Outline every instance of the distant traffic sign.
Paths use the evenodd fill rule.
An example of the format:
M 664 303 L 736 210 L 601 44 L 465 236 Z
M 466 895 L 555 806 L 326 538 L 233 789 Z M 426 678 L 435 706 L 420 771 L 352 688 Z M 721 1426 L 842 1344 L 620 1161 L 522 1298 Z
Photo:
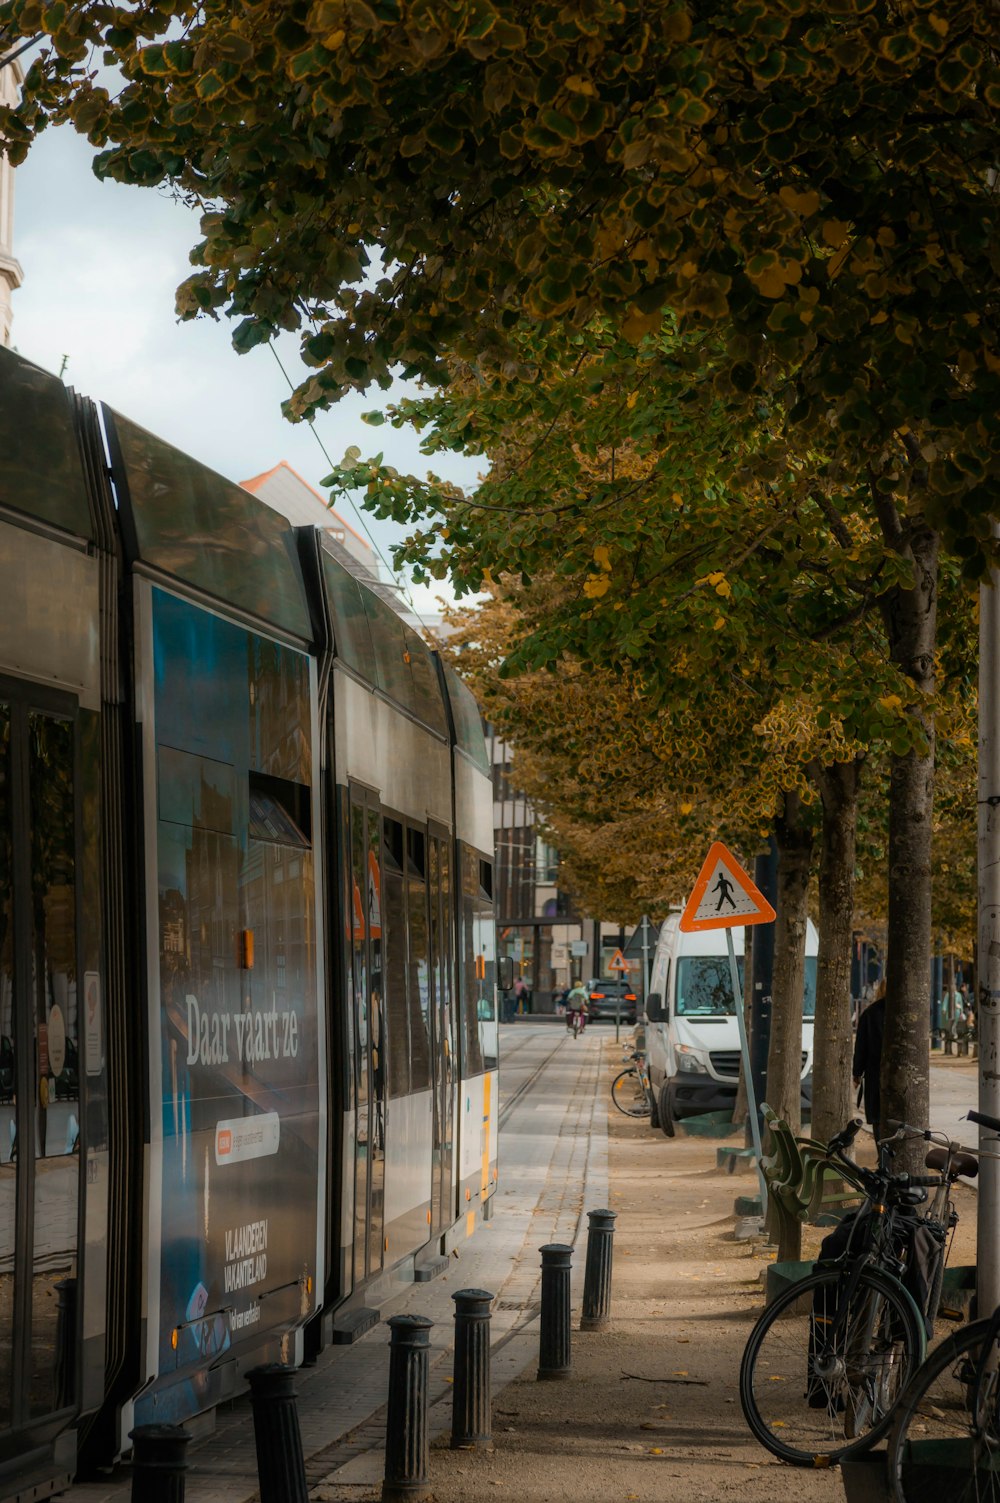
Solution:
M 714 842 L 710 849 L 679 924 L 681 931 L 692 932 L 772 922 L 776 916 L 774 909 L 722 842 Z
M 628 973 L 630 966 L 621 949 L 619 947 L 615 952 L 607 966 L 608 970 L 621 973 Z

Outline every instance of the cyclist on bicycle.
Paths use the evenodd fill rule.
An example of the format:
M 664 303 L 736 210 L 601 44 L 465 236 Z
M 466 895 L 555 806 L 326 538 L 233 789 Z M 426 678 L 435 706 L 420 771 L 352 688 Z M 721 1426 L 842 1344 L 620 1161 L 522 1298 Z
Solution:
M 587 992 L 581 981 L 577 980 L 571 988 L 566 999 L 566 1009 L 567 1027 L 576 1034 L 583 1031 L 587 1017 L 589 1000 Z

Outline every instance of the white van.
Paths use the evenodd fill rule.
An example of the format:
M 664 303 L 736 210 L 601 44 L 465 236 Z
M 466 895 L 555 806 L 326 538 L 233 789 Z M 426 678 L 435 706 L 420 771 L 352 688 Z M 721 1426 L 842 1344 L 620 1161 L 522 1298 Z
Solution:
M 739 1029 L 733 1001 L 727 941 L 724 929 L 683 934 L 679 929 L 680 910 L 671 912 L 661 928 L 653 960 L 647 1001 L 646 1050 L 654 1100 L 652 1123 L 672 1137 L 674 1121 L 734 1106 L 740 1067 Z M 807 929 L 803 1008 L 802 1069 L 804 1109 L 810 1101 L 817 967 L 818 933 L 810 920 Z M 742 980 L 744 927 L 733 929 L 734 947 Z

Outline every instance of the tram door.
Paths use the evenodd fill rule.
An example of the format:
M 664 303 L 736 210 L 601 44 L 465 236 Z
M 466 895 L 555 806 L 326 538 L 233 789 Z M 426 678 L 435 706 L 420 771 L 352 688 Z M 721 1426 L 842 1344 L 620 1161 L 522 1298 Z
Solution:
M 433 1136 L 432 1233 L 438 1236 L 455 1222 L 456 1210 L 453 1182 L 454 1160 L 454 1088 L 456 1080 L 456 1054 L 452 970 L 450 838 L 432 831 L 429 843 L 428 887 L 431 972 L 433 985 L 434 1113 Z
M 380 814 L 376 796 L 351 788 L 351 902 L 352 972 L 355 1050 L 355 1180 L 354 1285 L 382 1268 L 385 1143 L 385 1013 L 383 971 Z
M 76 1298 L 81 1156 L 78 1051 L 78 1000 L 76 770 L 75 706 L 69 699 L 0 682 L 0 1462 L 28 1445 L 50 1416 L 75 1404 Z

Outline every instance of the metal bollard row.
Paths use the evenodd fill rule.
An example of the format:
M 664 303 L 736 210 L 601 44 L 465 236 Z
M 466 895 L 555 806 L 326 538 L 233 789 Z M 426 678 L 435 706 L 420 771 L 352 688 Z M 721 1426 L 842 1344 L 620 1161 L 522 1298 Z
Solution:
M 382 1503 L 426 1503 L 431 1497 L 428 1475 L 428 1404 L 431 1319 L 417 1315 L 401 1315 L 390 1318 L 390 1358 Z M 294 1369 L 269 1363 L 249 1372 L 261 1503 L 309 1503 L 294 1386 Z M 490 1325 L 493 1294 L 477 1288 L 455 1292 L 455 1338 L 451 1448 L 468 1449 L 487 1444 L 491 1438 Z M 571 1302 L 572 1246 L 549 1243 L 540 1249 L 542 1265 L 538 1379 L 559 1380 L 571 1377 Z M 133 1499 L 138 1503 L 183 1503 L 188 1434 L 178 1426 L 152 1425 L 133 1430 L 134 1452 Z M 613 1236 L 616 1212 L 590 1211 L 581 1330 L 603 1330 L 610 1322 Z

